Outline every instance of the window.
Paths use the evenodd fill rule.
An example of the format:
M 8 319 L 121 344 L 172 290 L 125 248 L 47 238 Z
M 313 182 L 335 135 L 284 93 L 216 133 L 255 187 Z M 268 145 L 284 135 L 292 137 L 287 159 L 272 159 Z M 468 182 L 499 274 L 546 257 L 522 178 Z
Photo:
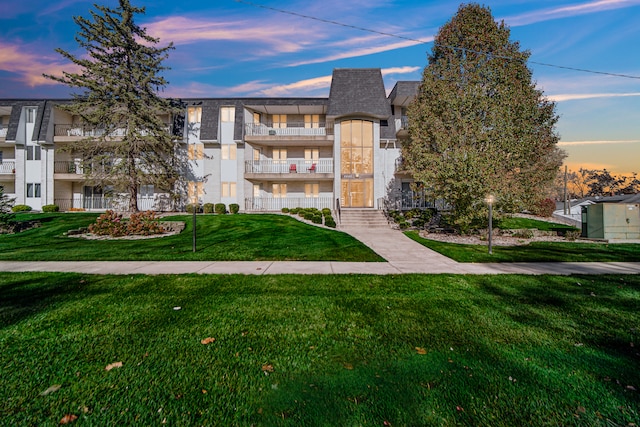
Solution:
M 317 183 L 306 183 L 305 186 L 305 197 L 308 198 L 318 198 L 319 196 L 319 184 Z
M 273 183 L 272 186 L 273 197 L 276 198 L 286 198 L 287 190 L 287 184 L 285 183 Z
M 261 157 L 261 150 L 256 148 L 254 148 L 253 151 L 253 160 L 256 161 L 260 161 Z
M 253 122 L 255 125 L 259 125 L 261 122 L 261 114 L 256 112 L 253 112 Z
M 222 197 L 228 198 L 227 197 L 235 198 L 236 196 L 236 183 L 234 182 L 222 182 Z
M 254 184 L 253 187 L 253 197 L 256 198 L 260 197 L 261 193 L 261 185 L 259 184 Z
M 317 148 L 305 148 L 304 152 L 305 158 L 305 162 L 306 164 L 317 163 L 319 158 L 319 149 Z
M 237 153 L 237 149 L 236 145 L 232 144 L 225 144 L 221 146 L 221 156 L 222 160 L 236 160 Z
M 274 148 L 273 151 L 273 160 L 275 164 L 285 164 L 287 159 L 287 149 L 285 148 Z
M 319 128 L 320 126 L 320 116 L 316 114 L 312 114 L 314 115 L 306 115 L 304 116 L 305 128 Z
M 235 120 L 235 107 L 222 107 L 220 111 L 220 118 L 221 122 L 225 123 L 234 122 Z
M 188 195 L 189 203 L 197 203 L 202 197 L 204 193 L 203 188 L 203 182 L 198 182 L 192 181 L 188 183 Z
M 188 122 L 191 123 L 201 123 L 202 113 L 202 107 L 188 107 Z
M 154 185 L 152 184 L 148 184 L 146 185 L 142 185 L 141 184 L 139 193 L 142 198 L 153 198 L 154 196 Z
M 189 144 L 188 147 L 188 159 L 191 160 L 202 160 L 204 157 L 204 144 Z
M 287 115 L 285 114 L 275 114 L 277 115 L 273 115 L 273 128 L 281 128 L 283 129 L 287 127 Z
M 41 184 L 39 183 L 27 183 L 27 198 L 37 198 L 41 197 Z
M 27 160 L 41 160 L 41 147 L 39 146 L 26 146 L 26 152 Z
M 36 108 L 35 108 L 29 107 L 31 108 L 27 108 L 25 112 L 26 114 L 26 123 L 33 124 L 31 123 L 35 123 Z

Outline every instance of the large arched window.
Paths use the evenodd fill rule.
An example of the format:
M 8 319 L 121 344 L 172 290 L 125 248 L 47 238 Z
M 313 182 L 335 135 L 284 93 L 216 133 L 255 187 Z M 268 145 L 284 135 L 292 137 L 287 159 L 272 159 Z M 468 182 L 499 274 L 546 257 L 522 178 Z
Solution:
M 341 205 L 347 207 L 373 207 L 373 175 L 374 171 L 373 152 L 374 145 L 373 130 L 373 122 L 365 120 L 347 120 L 340 123 L 341 189 Z

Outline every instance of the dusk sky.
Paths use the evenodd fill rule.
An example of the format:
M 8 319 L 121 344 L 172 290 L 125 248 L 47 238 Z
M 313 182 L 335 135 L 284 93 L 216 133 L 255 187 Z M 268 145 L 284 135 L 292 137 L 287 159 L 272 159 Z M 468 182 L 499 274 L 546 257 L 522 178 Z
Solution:
M 366 67 L 381 68 L 388 91 L 398 80 L 419 80 L 435 34 L 456 12 L 460 3 L 446 0 L 254 0 L 193 0 L 185 2 L 162 0 L 132 0 L 133 5 L 146 7 L 146 14 L 138 16 L 136 22 L 164 44 L 174 42 L 176 48 L 164 64 L 172 68 L 163 75 L 170 81 L 163 95 L 175 97 L 222 97 L 271 96 L 275 97 L 328 96 L 332 70 L 336 68 Z M 531 52 L 530 65 L 538 86 L 550 98 L 556 101 L 560 119 L 556 129 L 561 137 L 560 145 L 569 155 L 566 162 L 570 168 L 604 168 L 617 173 L 640 172 L 640 0 L 489 0 L 480 3 L 490 7 L 495 18 L 504 21 L 511 29 L 511 39 Z M 81 56 L 74 38 L 78 28 L 73 21 L 72 16 L 88 16 L 94 2 L 78 0 L 31 0 L 27 2 L 0 0 L 0 98 L 63 98 L 69 96 L 69 89 L 42 78 L 42 72 L 57 74 L 62 70 L 75 71 L 54 49 L 59 47 Z M 102 5 L 117 7 L 118 0 L 95 0 Z

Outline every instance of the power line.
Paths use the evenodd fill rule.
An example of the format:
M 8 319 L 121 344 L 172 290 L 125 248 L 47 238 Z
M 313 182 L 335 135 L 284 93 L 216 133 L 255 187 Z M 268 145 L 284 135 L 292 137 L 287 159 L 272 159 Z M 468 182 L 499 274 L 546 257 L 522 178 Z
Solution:
M 432 42 L 404 36 L 398 34 L 380 31 L 358 26 L 347 24 L 332 20 L 317 17 L 300 13 L 255 3 L 245 0 L 234 0 L 235 2 L 244 4 L 254 7 L 303 18 L 334 25 L 385 36 L 411 41 L 422 44 L 426 44 Z M 442 45 L 434 42 L 435 46 L 474 53 L 481 55 L 485 55 L 497 58 L 526 62 L 537 65 L 555 68 L 617 77 L 635 79 L 640 79 L 640 76 L 636 76 L 623 74 L 599 71 L 559 65 L 534 61 L 524 61 L 520 59 L 507 56 L 502 56 L 470 49 L 453 46 Z

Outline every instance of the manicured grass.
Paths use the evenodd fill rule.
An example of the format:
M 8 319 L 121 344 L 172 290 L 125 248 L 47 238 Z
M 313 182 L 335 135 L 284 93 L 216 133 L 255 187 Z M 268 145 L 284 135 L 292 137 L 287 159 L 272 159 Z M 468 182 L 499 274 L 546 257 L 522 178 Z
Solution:
M 493 254 L 489 254 L 487 245 L 474 245 L 446 243 L 422 238 L 415 230 L 404 232 L 409 238 L 458 262 L 474 262 L 478 263 L 495 262 L 640 262 L 640 244 L 610 244 L 563 242 L 532 242 L 524 246 L 492 246 Z
M 544 231 L 560 231 L 577 230 L 577 228 L 567 225 L 528 218 L 516 217 L 505 217 L 497 221 L 497 227 L 501 229 L 536 229 Z
M 533 425 L 631 425 L 640 421 L 640 276 L 464 276 L 442 275 L 364 276 L 110 276 L 32 273 L 0 273 L 0 418 L 3 425 L 56 426 L 66 413 L 78 416 L 77 425 L 222 425 L 227 426 L 457 425 L 508 426 Z M 216 339 L 211 344 L 200 344 L 208 336 Z M 105 370 L 117 361 L 122 367 Z
M 108 241 L 86 240 L 62 235 L 69 230 L 89 226 L 99 215 L 90 213 L 59 213 L 55 214 L 19 215 L 20 220 L 39 220 L 42 226 L 13 235 L 0 235 L 0 260 L 34 261 L 119 260 L 213 260 L 236 261 L 259 260 L 356 261 L 384 261 L 376 253 L 346 233 L 307 225 L 288 216 L 268 214 L 248 215 L 201 215 L 197 217 L 197 252 L 192 252 L 192 215 L 184 215 L 165 218 L 169 220 L 177 220 L 186 222 L 186 229 L 179 235 L 143 240 L 112 240 Z

